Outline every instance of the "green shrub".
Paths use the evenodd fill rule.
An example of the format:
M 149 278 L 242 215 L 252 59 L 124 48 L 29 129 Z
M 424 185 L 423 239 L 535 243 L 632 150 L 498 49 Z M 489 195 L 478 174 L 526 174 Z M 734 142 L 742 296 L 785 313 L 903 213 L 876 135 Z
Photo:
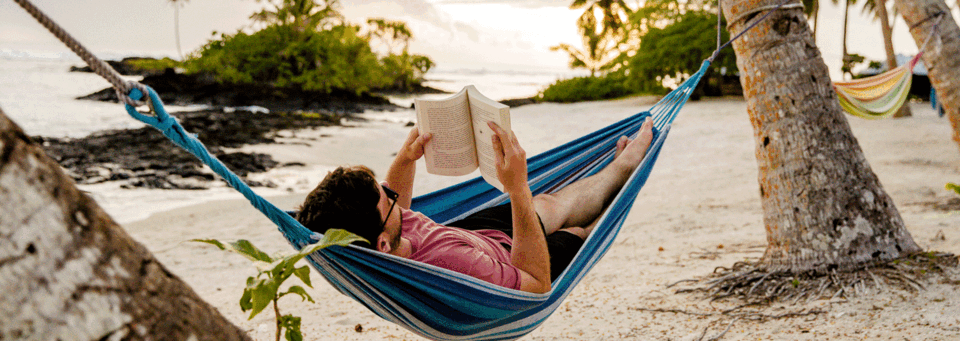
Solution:
M 662 80 L 667 76 L 681 82 L 699 70 L 703 61 L 711 55 L 716 48 L 716 36 L 704 32 L 716 32 L 716 14 L 700 11 L 691 11 L 683 14 L 676 18 L 674 22 L 662 28 L 651 28 L 642 38 L 639 48 L 633 56 L 629 57 L 626 69 L 629 75 L 628 86 L 635 91 L 655 91 L 662 88 Z M 737 69 L 732 47 L 721 50 L 711 67 L 716 70 L 725 68 L 728 74 L 735 74 Z M 728 37 L 726 30 L 722 30 L 722 40 L 726 41 Z
M 124 61 L 137 70 L 148 71 L 162 71 L 169 68 L 176 68 L 181 66 L 180 62 L 167 57 L 162 59 L 144 58 L 131 58 Z
M 624 82 L 624 77 L 617 75 L 609 75 L 605 76 L 595 77 L 589 76 L 560 80 L 552 84 L 540 94 L 539 100 L 543 101 L 567 103 L 572 102 L 598 100 L 617 98 L 632 94 L 633 92 L 628 89 Z
M 390 54 L 382 59 L 385 87 L 396 90 L 410 90 L 415 86 L 419 86 L 423 81 L 423 76 L 433 65 L 433 61 L 426 56 L 418 55 L 411 55 L 405 51 L 400 54 Z
M 251 34 L 240 32 L 233 35 L 222 35 L 221 39 L 210 41 L 184 63 L 189 73 L 203 72 L 212 74 L 218 82 L 235 84 L 254 83 L 267 84 L 279 87 L 297 87 L 305 90 L 330 92 L 335 89 L 345 89 L 360 93 L 387 85 L 383 69 L 377 57 L 372 51 L 366 38 L 359 36 L 357 27 L 348 25 L 336 26 L 328 30 L 309 30 L 301 32 L 288 25 L 273 25 Z

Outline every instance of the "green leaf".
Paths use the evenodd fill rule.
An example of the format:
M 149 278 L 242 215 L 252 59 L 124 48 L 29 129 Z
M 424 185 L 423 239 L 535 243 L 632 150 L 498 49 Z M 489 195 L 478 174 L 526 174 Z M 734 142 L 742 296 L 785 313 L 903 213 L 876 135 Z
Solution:
M 241 239 L 229 244 L 233 247 L 234 251 L 251 259 L 257 261 L 272 262 L 273 260 L 270 256 L 256 248 L 252 243 L 246 240 Z
M 223 250 L 234 252 L 244 256 L 249 259 L 254 261 L 273 262 L 273 260 L 270 256 L 256 248 L 252 243 L 246 240 L 239 240 L 225 244 L 217 240 L 211 239 L 194 239 L 190 241 L 206 243 L 213 245 Z
M 290 315 L 285 315 L 277 319 L 278 320 L 281 328 L 285 329 L 285 339 L 289 341 L 302 341 L 303 337 L 300 329 L 301 323 L 301 319 L 302 318 Z
M 213 239 L 193 239 L 189 241 L 195 242 L 199 242 L 206 243 L 216 246 L 222 250 L 225 250 L 226 248 L 219 240 Z
M 330 229 L 324 233 L 324 237 L 317 243 L 306 246 L 300 250 L 299 254 L 302 255 L 301 258 L 312 253 L 327 247 L 335 245 L 346 246 L 354 242 L 361 241 L 366 241 L 365 239 L 357 235 L 342 229 Z
M 239 303 L 242 311 L 245 312 L 252 309 L 251 297 L 255 279 L 254 277 L 248 277 L 247 282 L 247 287 L 244 288 L 242 296 Z
M 960 185 L 958 185 L 954 183 L 947 183 L 945 186 L 946 189 L 955 191 L 958 194 L 960 194 Z
M 300 295 L 303 301 L 308 301 L 312 303 L 316 303 L 315 302 L 312 298 L 305 290 L 305 289 L 299 286 L 291 286 L 288 291 L 280 294 L 279 297 L 282 297 L 288 294 L 295 294 Z
M 294 271 L 294 275 L 296 275 L 303 283 L 312 288 L 312 285 L 310 279 L 310 269 L 307 265 L 302 267 L 298 268 Z
M 249 319 L 251 319 L 258 314 L 265 308 L 275 299 L 277 298 L 278 283 L 269 278 L 264 280 L 259 280 L 254 283 L 252 288 L 248 286 L 248 289 L 251 290 L 251 296 L 252 310 Z

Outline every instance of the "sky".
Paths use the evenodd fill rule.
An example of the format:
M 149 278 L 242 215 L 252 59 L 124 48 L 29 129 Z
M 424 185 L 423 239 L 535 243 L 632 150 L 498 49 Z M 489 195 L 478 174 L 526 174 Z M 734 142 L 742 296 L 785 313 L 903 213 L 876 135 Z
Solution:
M 568 9 L 569 0 L 341 0 L 341 11 L 350 22 L 360 23 L 371 16 L 406 21 L 415 36 L 410 51 L 429 56 L 442 68 L 529 70 L 565 70 L 568 59 L 564 53 L 549 50 L 550 46 L 564 43 L 581 46 L 574 23 L 581 11 Z M 89 49 L 106 58 L 134 55 L 177 57 L 174 29 L 174 8 L 169 0 L 31 0 L 34 4 L 49 15 Z M 231 33 L 250 26 L 249 16 L 265 3 L 254 0 L 195 0 L 184 3 L 180 9 L 180 36 L 184 53 L 195 50 L 211 38 L 213 31 Z M 0 0 L 0 52 L 21 51 L 52 54 L 68 53 L 67 49 L 13 1 Z M 861 12 L 861 8 L 851 8 L 848 38 L 848 50 L 874 60 L 884 60 L 883 44 L 878 22 Z M 838 78 L 841 54 L 842 8 L 825 1 L 819 19 L 817 43 L 833 76 Z M 902 19 L 897 18 L 894 29 L 894 48 L 897 53 L 915 54 L 918 49 Z

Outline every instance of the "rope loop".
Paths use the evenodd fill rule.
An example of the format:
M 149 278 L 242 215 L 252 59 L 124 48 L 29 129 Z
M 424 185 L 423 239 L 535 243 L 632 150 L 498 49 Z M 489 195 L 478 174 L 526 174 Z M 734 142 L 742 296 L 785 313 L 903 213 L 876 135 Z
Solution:
M 740 14 L 732 19 L 728 21 L 728 24 L 736 23 L 742 20 L 747 17 L 763 11 L 783 9 L 806 8 L 802 3 L 785 4 L 790 0 L 786 0 L 779 4 L 773 5 L 762 6 L 754 8 L 749 11 Z M 759 22 L 760 20 L 756 21 Z
M 916 23 L 909 26 L 908 30 L 912 30 L 917 27 L 930 20 L 937 18 L 939 18 L 934 25 L 938 25 L 942 18 L 946 13 L 947 12 L 942 11 L 938 11 L 940 12 L 934 13 Z
M 165 109 L 159 96 L 151 87 L 136 83 L 140 87 L 134 88 L 130 93 L 131 100 L 136 101 L 149 103 L 149 106 L 154 115 L 146 115 L 137 111 L 136 105 L 126 104 L 125 107 L 129 115 L 134 118 L 161 131 L 166 135 L 171 128 L 177 124 L 176 118 L 169 115 Z M 146 101 L 140 101 L 140 98 L 144 98 L 143 93 L 147 93 Z
M 731 38 L 725 43 L 719 46 L 707 60 L 712 63 L 719 54 L 721 50 L 732 43 L 733 41 L 738 39 L 751 29 L 757 26 L 761 22 L 768 18 L 775 10 L 787 8 L 802 8 L 804 7 L 802 3 L 796 3 L 788 5 L 786 3 L 793 0 L 782 0 L 779 4 L 775 5 L 762 6 L 741 14 L 736 17 L 732 20 L 728 21 L 728 25 L 737 22 L 747 16 L 759 12 L 769 10 L 765 15 L 751 23 L 735 36 Z M 719 18 L 722 13 L 720 11 L 719 0 L 718 1 L 718 42 L 719 40 Z

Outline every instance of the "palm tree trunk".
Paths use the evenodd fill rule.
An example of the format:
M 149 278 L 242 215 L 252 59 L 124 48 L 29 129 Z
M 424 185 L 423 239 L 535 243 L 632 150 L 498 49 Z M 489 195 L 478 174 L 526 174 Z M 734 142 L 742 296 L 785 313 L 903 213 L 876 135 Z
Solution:
M 889 71 L 897 67 L 896 58 L 892 42 L 892 28 L 889 22 L 889 17 L 886 8 L 886 0 L 875 0 L 876 4 L 877 17 L 880 19 L 882 33 L 884 42 L 884 46 L 887 60 L 887 65 Z
M 734 43 L 750 121 L 753 125 L 759 174 L 759 181 L 768 245 L 760 266 L 771 272 L 785 271 L 794 272 L 854 269 L 871 262 L 891 260 L 920 249 L 913 241 L 891 199 L 883 189 L 852 133 L 832 88 L 828 70 L 816 45 L 801 9 L 779 10 Z M 779 4 L 779 0 L 722 0 L 725 17 L 731 18 L 741 17 L 757 8 Z M 742 20 L 728 25 L 733 35 L 746 27 Z
M 0 111 L 0 275 L 0 340 L 160 340 L 249 340 L 242 330 L 233 325 L 213 307 L 201 300 L 193 290 L 159 263 L 144 246 L 132 240 L 91 198 L 79 191 L 58 164 L 45 155 L 42 149 Z
M 889 22 L 889 17 L 886 8 L 886 0 L 875 0 L 876 4 L 876 15 L 880 20 L 887 62 L 887 70 L 892 70 L 898 67 L 892 41 L 892 27 Z M 912 113 L 909 108 L 909 105 L 905 104 L 892 116 L 896 118 L 907 117 L 911 117 Z
M 175 13 L 175 36 L 178 54 L 181 61 L 184 59 L 181 48 L 180 34 L 179 29 L 179 3 L 175 1 L 174 3 Z
M 923 46 L 922 54 L 922 59 L 928 70 L 928 75 L 946 112 L 954 133 L 953 138 L 960 148 L 960 52 L 960 30 L 944 0 L 894 0 L 894 4 L 909 26 L 918 25 L 910 30 L 918 46 Z M 936 19 L 927 19 L 941 12 L 945 14 L 933 39 L 940 39 L 940 47 L 934 42 L 923 44 L 933 29 L 933 25 Z
M 847 39 L 849 6 L 850 0 L 843 0 L 845 5 L 844 6 L 844 17 L 842 37 L 842 60 L 844 68 L 846 68 L 849 62 L 848 52 L 847 45 Z M 844 78 L 848 72 L 852 77 L 852 69 L 843 73 Z
M 887 0 L 874 0 L 876 4 L 877 17 L 880 18 L 880 30 L 883 35 L 883 48 L 887 55 L 887 70 L 892 70 L 897 68 L 897 56 L 893 51 L 893 28 L 890 24 L 890 18 L 887 12 Z M 894 118 L 907 117 L 913 116 L 909 105 L 905 104 L 893 115 Z

